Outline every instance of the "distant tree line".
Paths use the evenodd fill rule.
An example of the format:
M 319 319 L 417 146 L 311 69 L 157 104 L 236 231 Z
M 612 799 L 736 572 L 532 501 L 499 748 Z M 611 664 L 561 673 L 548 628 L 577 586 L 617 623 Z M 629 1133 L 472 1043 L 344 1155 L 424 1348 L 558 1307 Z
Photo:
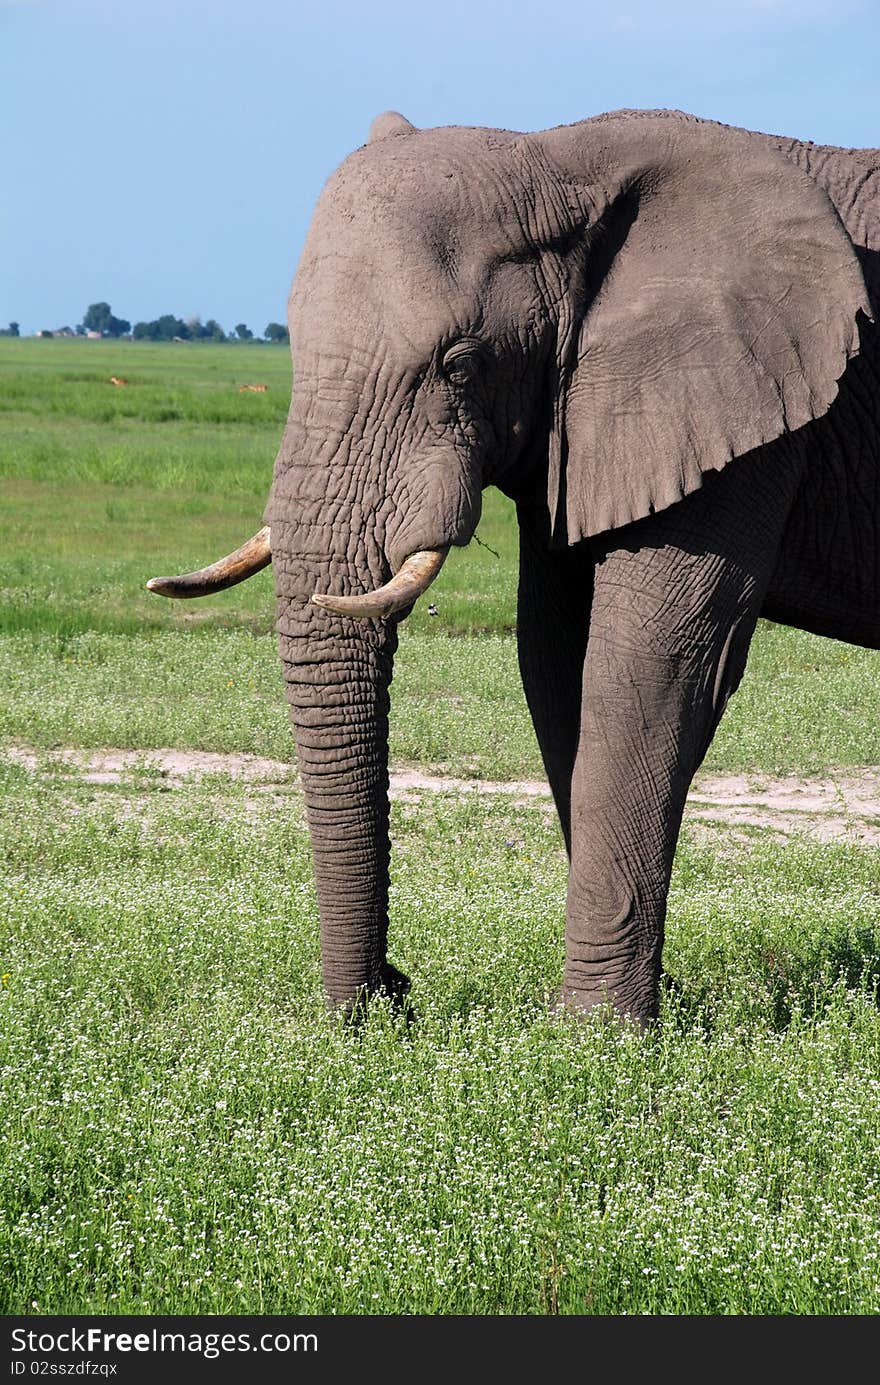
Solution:
M 102 302 L 90 305 L 85 314 L 80 327 L 85 331 L 98 331 L 102 336 L 113 337 L 120 337 L 128 334 L 131 330 L 131 325 L 129 321 L 117 318 L 112 314 L 109 304 Z
M 107 302 L 90 304 L 77 328 L 63 327 L 54 331 L 44 330 L 37 334 L 42 337 L 98 334 L 102 337 L 115 338 L 131 337 L 136 340 L 169 341 L 224 341 L 286 343 L 290 340 L 287 327 L 274 321 L 267 324 L 262 339 L 255 336 L 245 323 L 238 323 L 228 335 L 219 323 L 212 318 L 203 323 L 198 316 L 183 320 L 171 314 L 166 314 L 152 321 L 135 322 L 133 329 L 129 321 L 114 316 Z M 19 336 L 19 324 L 12 321 L 7 329 L 0 329 L 0 336 Z

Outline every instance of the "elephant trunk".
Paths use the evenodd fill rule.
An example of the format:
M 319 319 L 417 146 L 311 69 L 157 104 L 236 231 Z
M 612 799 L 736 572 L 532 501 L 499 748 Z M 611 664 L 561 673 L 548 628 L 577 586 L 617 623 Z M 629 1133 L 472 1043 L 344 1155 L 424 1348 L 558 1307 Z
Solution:
M 323 301 L 320 283 L 304 292 L 300 315 L 291 310 L 293 350 L 297 363 L 290 411 L 263 520 L 270 526 L 280 648 L 308 820 L 320 918 L 324 987 L 331 1006 L 352 1008 L 361 997 L 382 988 L 398 992 L 401 980 L 387 962 L 389 858 L 388 745 L 389 695 L 399 620 L 439 571 L 448 547 L 469 542 L 480 516 L 480 472 L 442 435 L 412 417 L 414 383 L 383 356 L 373 370 L 345 345 L 322 336 L 316 348 L 307 331 Z
M 310 834 L 321 929 L 321 949 L 324 988 L 331 1007 L 348 1009 L 389 981 L 386 959 L 389 863 L 388 733 L 389 690 L 397 639 L 395 622 L 353 619 L 280 597 L 278 623 L 280 650 Z M 276 558 L 276 580 L 283 587 L 283 558 Z

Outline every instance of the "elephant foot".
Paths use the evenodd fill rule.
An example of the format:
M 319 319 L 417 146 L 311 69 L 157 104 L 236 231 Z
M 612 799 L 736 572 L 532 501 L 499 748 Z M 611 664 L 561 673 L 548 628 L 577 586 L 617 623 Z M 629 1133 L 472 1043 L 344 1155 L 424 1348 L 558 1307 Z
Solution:
M 597 991 L 588 991 L 563 985 L 560 989 L 551 1008 L 551 1013 L 556 1016 L 570 1015 L 580 1020 L 614 1022 L 624 1027 L 632 1027 L 643 1034 L 656 1022 L 658 1012 L 656 1004 L 652 1005 L 643 1001 L 627 1003 L 619 994 L 605 990 Z
M 411 989 L 411 982 L 409 977 L 390 964 L 386 962 L 383 967 L 381 978 L 375 993 L 387 996 L 395 1010 L 407 1008 L 407 998 Z
M 366 1017 L 371 997 L 383 997 L 388 1000 L 393 1013 L 405 1015 L 409 1024 L 414 1017 L 408 998 L 411 985 L 410 978 L 386 961 L 382 967 L 378 979 L 374 984 L 362 987 L 355 996 L 343 1001 L 328 1000 L 329 1008 L 347 1024 L 358 1026 Z
M 659 985 L 661 994 L 672 998 L 676 1001 L 680 1001 L 685 996 L 685 988 L 681 982 L 664 968 L 661 972 L 660 981 Z

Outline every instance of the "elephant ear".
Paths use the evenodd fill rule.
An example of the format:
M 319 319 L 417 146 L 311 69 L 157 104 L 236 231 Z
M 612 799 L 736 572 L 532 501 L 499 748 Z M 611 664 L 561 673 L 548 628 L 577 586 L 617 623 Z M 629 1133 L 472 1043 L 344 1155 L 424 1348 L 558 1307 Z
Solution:
M 827 194 L 761 136 L 698 122 L 620 117 L 551 132 L 544 153 L 560 175 L 569 212 L 579 197 L 593 202 L 586 237 L 565 254 L 550 448 L 549 499 L 555 540 L 571 543 L 632 522 L 675 503 L 699 487 L 706 473 L 825 414 L 837 394 L 837 382 L 858 348 L 858 310 L 871 316 L 866 287 L 849 237 Z M 600 172 L 583 176 L 591 160 Z

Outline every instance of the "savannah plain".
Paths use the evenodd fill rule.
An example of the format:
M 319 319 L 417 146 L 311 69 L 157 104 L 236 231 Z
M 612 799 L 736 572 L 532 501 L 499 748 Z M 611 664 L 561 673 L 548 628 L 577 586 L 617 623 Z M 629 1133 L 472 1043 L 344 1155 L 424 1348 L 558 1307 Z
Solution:
M 548 1005 L 561 977 L 566 867 L 516 669 L 516 531 L 510 504 L 489 491 L 477 542 L 453 555 L 403 628 L 392 691 L 393 846 L 390 957 L 414 978 L 409 1020 L 376 1001 L 356 1032 L 326 1015 L 309 851 L 274 637 L 271 571 L 207 602 L 162 602 L 143 589 L 147 577 L 193 569 L 234 548 L 259 526 L 289 400 L 290 358 L 279 346 L 0 339 L 0 863 L 0 1312 L 70 1314 L 873 1314 L 880 1311 L 880 687 L 877 654 L 761 622 L 744 679 L 693 788 L 670 891 L 662 1022 L 646 1039 L 620 1028 L 552 1018 Z

